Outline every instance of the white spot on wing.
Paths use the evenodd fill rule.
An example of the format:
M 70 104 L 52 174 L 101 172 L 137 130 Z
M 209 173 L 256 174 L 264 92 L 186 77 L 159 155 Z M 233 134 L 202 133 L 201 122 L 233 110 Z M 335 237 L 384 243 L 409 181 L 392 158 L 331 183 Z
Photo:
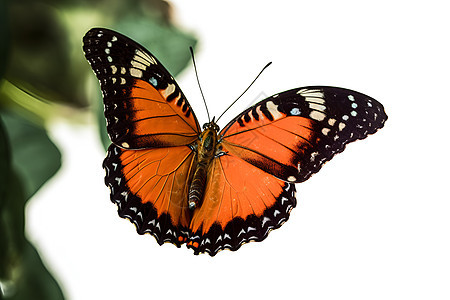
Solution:
M 300 89 L 297 93 L 304 97 L 307 102 L 312 102 L 316 103 L 323 104 L 325 103 L 324 96 L 323 92 L 319 89 L 308 89 L 304 88 L 306 89 Z
M 293 115 L 300 115 L 301 113 L 300 109 L 296 107 L 295 107 L 291 109 L 290 114 Z
M 325 105 L 319 104 L 312 102 L 310 102 L 309 105 L 310 108 L 315 110 L 322 111 L 322 112 L 325 111 L 326 107 Z
M 131 63 L 133 67 L 143 70 L 146 70 L 147 66 L 144 64 L 140 62 L 133 60 L 132 59 Z
M 142 78 L 143 72 L 141 70 L 134 68 L 130 68 L 130 75 L 137 78 Z
M 318 112 L 320 111 L 313 110 L 312 112 L 311 110 L 310 117 L 313 119 L 317 121 L 322 121 L 324 120 L 326 116 L 323 112 Z
M 168 87 L 162 92 L 164 97 L 166 98 L 170 95 L 175 91 L 175 85 L 173 84 L 168 84 Z
M 157 80 L 153 77 L 152 76 L 149 80 L 150 84 L 151 83 L 155 88 L 157 84 Z
M 274 119 L 275 120 L 276 120 L 280 118 L 284 116 L 279 112 L 278 107 L 278 105 L 275 105 L 272 101 L 268 101 L 266 104 L 266 106 L 269 112 L 270 112 Z
M 134 59 L 137 59 L 135 58 L 140 57 L 144 59 L 148 63 L 143 63 L 147 65 L 154 64 L 156 64 L 156 60 L 152 57 L 146 53 L 137 49 L 135 53 L 137 54 L 135 56 Z
M 150 62 L 146 60 L 142 57 L 136 54 L 133 58 L 132 63 L 134 62 L 138 63 L 142 63 L 141 64 L 146 66 L 150 66 L 151 64 Z
M 296 178 L 294 176 L 290 176 L 286 179 L 290 182 L 295 182 L 296 180 Z

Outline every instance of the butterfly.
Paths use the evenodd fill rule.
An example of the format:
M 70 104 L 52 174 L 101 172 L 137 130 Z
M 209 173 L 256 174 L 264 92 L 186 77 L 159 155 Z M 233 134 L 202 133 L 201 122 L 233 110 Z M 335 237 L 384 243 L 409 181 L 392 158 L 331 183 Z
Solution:
M 194 250 L 194 254 L 207 253 L 212 256 L 224 249 L 235 251 L 247 242 L 264 240 L 271 230 L 277 229 L 288 220 L 290 212 L 296 205 L 296 184 L 307 180 L 337 153 L 342 152 L 348 143 L 364 138 L 382 128 L 387 118 L 382 104 L 368 96 L 348 89 L 324 86 L 313 86 L 297 88 L 271 96 L 248 108 L 234 118 L 221 130 L 213 119 L 201 127 L 188 101 L 173 77 L 149 51 L 128 37 L 109 29 L 93 28 L 83 37 L 83 48 L 85 55 L 100 83 L 104 102 L 104 112 L 111 144 L 103 164 L 106 173 L 105 184 L 109 187 L 111 201 L 117 204 L 119 216 L 134 223 L 139 234 L 150 233 L 160 245 L 168 241 L 178 247 L 184 244 Z

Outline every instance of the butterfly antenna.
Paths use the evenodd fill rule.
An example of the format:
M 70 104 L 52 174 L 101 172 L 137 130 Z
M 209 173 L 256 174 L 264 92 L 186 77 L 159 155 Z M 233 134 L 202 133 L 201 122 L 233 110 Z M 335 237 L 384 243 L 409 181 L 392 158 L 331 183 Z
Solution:
M 198 84 L 205 106 L 208 118 L 208 122 L 210 123 L 211 121 L 208 108 L 206 102 L 203 92 L 201 87 L 197 70 L 195 61 L 194 56 L 193 48 L 191 47 L 189 47 L 190 50 L 193 63 L 194 69 L 196 76 Z
M 263 68 L 256 77 L 244 91 L 235 101 L 231 103 L 227 109 L 217 118 L 216 122 L 234 105 L 249 89 L 259 77 L 267 67 L 269 67 L 272 63 L 273 62 L 269 62 L 268 64 L 263 67 Z

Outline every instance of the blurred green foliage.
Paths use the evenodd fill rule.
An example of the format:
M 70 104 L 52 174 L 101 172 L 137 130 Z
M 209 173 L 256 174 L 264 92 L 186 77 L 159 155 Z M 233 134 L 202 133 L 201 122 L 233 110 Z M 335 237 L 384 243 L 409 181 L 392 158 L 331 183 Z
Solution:
M 124 33 L 145 46 L 157 56 L 174 76 L 186 66 L 190 59 L 188 47 L 196 44 L 195 38 L 173 26 L 170 4 L 161 0 L 134 0 L 126 1 L 114 0 L 82 1 L 66 0 L 0 0 L 0 299 L 64 299 L 63 293 L 57 282 L 48 271 L 35 248 L 25 237 L 25 204 L 60 168 L 62 155 L 47 134 L 47 123 L 56 118 L 76 123 L 84 119 L 89 112 L 97 117 L 100 136 L 105 147 L 110 143 L 106 133 L 100 89 L 93 73 L 83 56 L 81 41 L 85 32 L 92 27 L 108 27 Z

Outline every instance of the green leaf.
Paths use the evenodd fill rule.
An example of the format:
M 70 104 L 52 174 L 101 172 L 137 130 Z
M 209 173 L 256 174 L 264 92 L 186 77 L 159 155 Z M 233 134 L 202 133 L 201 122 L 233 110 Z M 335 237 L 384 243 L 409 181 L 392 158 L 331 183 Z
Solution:
M 4 296 L 5 298 L 15 300 L 39 299 L 58 300 L 64 299 L 62 292 L 55 280 L 45 267 L 36 250 L 26 239 L 24 235 L 24 212 L 25 204 L 27 199 L 25 195 L 19 177 L 13 172 L 10 173 L 10 181 L 6 195 L 5 205 L 0 212 L 0 299 Z
M 0 79 L 2 78 L 6 69 L 7 62 L 8 58 L 8 52 L 9 42 L 8 27 L 7 4 L 6 0 L 0 0 L 0 42 L 1 40 L 0 47 Z
M 0 278 L 3 282 L 5 280 L 13 281 L 15 275 L 20 263 L 22 253 L 25 245 L 24 228 L 24 209 L 26 200 L 20 180 L 13 170 L 8 173 L 8 188 L 6 194 L 5 192 L 4 204 L 0 212 Z
M 48 137 L 43 126 L 31 122 L 19 115 L 10 112 L 0 111 L 0 160 L 1 176 L 6 176 L 5 181 L 6 188 L 1 199 L 0 220 L 0 298 L 4 297 L 8 299 L 41 299 L 58 300 L 63 299 L 63 294 L 55 280 L 47 270 L 33 246 L 26 240 L 24 232 L 25 228 L 25 206 L 28 199 L 59 169 L 61 157 L 60 152 Z M 7 159 L 6 165 L 2 162 Z
M 22 265 L 21 268 L 21 276 L 16 283 L 14 295 L 8 299 L 15 300 L 41 299 L 52 300 L 63 300 L 64 296 L 58 284 L 46 268 L 43 263 L 36 249 L 27 241 L 24 248 Z
M 5 202 L 5 197 L 6 189 L 8 185 L 8 181 L 10 173 L 10 158 L 8 138 L 5 129 L 5 128 L 2 120 L 0 116 L 0 182 L 3 184 L 0 184 L 0 212 Z
M 11 41 L 10 62 L 5 75 L 6 79 L 15 85 L 40 99 L 82 107 L 87 105 L 86 100 L 80 89 L 83 79 L 80 75 L 80 61 L 74 62 L 68 33 L 61 10 L 53 6 L 47 5 L 41 1 L 10 1 L 9 15 L 11 32 Z
M 38 125 L 27 120 L 16 114 L 8 113 L 3 113 L 2 117 L 9 136 L 10 144 L 12 151 L 12 166 L 22 181 L 26 199 L 28 199 L 50 178 L 57 172 L 61 165 L 61 155 L 58 149 L 49 138 L 44 127 Z

